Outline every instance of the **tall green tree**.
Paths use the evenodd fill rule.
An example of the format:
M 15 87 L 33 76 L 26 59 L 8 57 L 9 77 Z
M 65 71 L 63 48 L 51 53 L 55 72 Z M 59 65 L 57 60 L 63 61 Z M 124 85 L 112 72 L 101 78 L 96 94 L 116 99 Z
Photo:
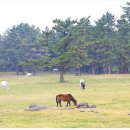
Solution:
M 112 43 L 115 27 L 115 20 L 114 15 L 110 14 L 112 13 L 106 12 L 106 14 L 103 14 L 103 16 L 95 22 L 96 24 L 93 29 L 93 35 L 92 44 L 89 46 L 91 46 L 90 53 L 92 59 L 91 66 L 92 64 L 92 69 L 94 74 L 99 73 L 111 73 L 111 69 L 112 53 L 112 45 L 113 47 Z
M 50 61 L 49 64 L 50 62 L 51 67 L 57 67 L 60 73 L 60 77 L 59 82 L 64 82 L 64 75 L 66 68 L 71 67 L 77 67 L 77 68 L 81 66 L 85 63 L 87 57 L 86 54 L 86 46 L 84 44 L 84 40 L 78 38 L 76 32 L 75 32 L 77 28 L 77 20 L 71 20 L 71 18 L 67 18 L 66 20 L 62 21 L 61 19 L 57 19 L 53 20 L 53 24 L 54 22 L 55 26 L 53 26 L 53 30 L 57 33 L 55 35 L 59 36 L 56 38 L 54 44 L 52 44 L 52 49 L 51 49 L 54 56 Z
M 127 73 L 129 72 L 130 60 L 130 2 L 127 2 L 126 7 L 122 7 L 123 10 L 123 14 L 121 16 L 119 20 L 117 20 L 117 30 L 118 28 L 116 35 L 116 48 L 115 52 L 117 57 L 116 64 L 117 62 L 118 69 L 120 73 Z
M 6 70 L 6 66 L 8 66 L 8 64 L 5 58 L 5 54 L 4 43 L 4 36 L 1 36 L 0 34 L 0 68 L 1 72 L 3 69 L 5 71 Z
M 5 48 L 6 60 L 12 64 L 12 67 L 13 65 L 18 75 L 19 73 L 19 71 L 23 71 L 24 74 L 23 66 L 24 67 L 22 63 L 28 59 L 29 59 L 33 56 L 31 52 L 35 52 L 36 48 L 36 45 L 38 41 L 37 39 L 40 34 L 40 30 L 34 26 L 30 26 L 26 23 L 21 23 L 20 25 L 14 26 L 6 32 L 5 39 Z M 30 66 L 29 63 L 28 65 Z M 27 63 L 26 64 L 27 66 Z

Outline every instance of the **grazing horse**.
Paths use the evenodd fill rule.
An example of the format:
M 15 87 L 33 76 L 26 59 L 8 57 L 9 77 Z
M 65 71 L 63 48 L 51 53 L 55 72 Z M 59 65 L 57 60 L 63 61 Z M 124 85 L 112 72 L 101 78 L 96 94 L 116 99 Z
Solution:
M 60 107 L 63 107 L 61 105 L 61 101 L 66 101 L 67 103 L 66 107 L 68 107 L 68 105 L 71 106 L 70 102 L 71 100 L 76 107 L 77 103 L 77 102 L 74 97 L 70 94 L 60 94 L 55 96 L 57 97 L 56 98 L 57 108 L 59 103 Z

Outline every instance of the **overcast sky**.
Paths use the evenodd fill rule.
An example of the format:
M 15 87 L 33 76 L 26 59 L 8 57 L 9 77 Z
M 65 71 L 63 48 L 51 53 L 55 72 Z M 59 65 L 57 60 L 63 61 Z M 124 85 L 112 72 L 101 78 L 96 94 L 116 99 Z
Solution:
M 91 16 L 90 20 L 93 24 L 93 21 L 98 19 L 99 18 L 105 13 L 108 11 L 113 14 L 117 18 L 119 18 L 122 13 L 122 8 L 119 6 L 125 6 L 128 1 L 130 2 L 130 0 L 0 0 L 0 34 L 3 34 L 7 28 L 11 28 L 14 25 L 16 25 L 22 22 L 24 23 L 28 23 L 30 25 L 34 25 L 42 30 L 44 30 L 46 26 L 52 27 L 53 25 L 52 19 L 53 20 L 59 18 L 63 20 L 69 17 L 73 19 L 79 19 L 83 17 L 86 17 Z

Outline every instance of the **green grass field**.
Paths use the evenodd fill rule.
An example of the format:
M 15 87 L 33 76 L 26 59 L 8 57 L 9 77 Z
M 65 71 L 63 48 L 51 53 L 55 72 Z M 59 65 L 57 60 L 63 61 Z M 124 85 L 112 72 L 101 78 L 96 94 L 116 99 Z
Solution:
M 42 128 L 130 128 L 130 115 L 127 114 L 130 113 L 130 75 L 83 75 L 79 76 L 69 75 L 65 74 L 65 80 L 68 82 L 62 83 L 58 82 L 59 78 L 59 74 L 38 74 L 34 76 L 26 78 L 25 76 L 17 76 L 13 74 L 7 73 L 0 73 L 0 81 L 5 80 L 9 82 L 10 89 L 0 89 L 0 128 L 37 128 L 35 127 Z M 90 112 L 92 109 L 89 108 L 84 110 L 84 112 L 81 112 L 82 109 L 77 109 L 72 105 L 73 109 L 66 110 L 56 107 L 55 96 L 60 93 L 70 93 L 77 99 L 78 103 L 82 102 L 86 102 L 90 105 L 96 105 L 97 108 L 92 110 L 95 112 Z M 32 104 L 50 106 L 50 108 L 48 109 L 37 111 L 25 111 L 23 110 Z M 85 90 L 80 90 L 79 85 L 79 79 L 82 78 L 87 82 L 87 86 Z M 62 102 L 62 106 L 66 106 L 66 102 Z

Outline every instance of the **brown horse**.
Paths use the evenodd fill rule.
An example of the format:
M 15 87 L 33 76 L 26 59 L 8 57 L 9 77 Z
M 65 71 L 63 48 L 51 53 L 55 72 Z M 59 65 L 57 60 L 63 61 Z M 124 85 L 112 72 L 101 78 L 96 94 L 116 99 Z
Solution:
M 67 103 L 66 107 L 68 107 L 68 105 L 71 106 L 70 102 L 71 100 L 76 107 L 77 103 L 77 102 L 74 97 L 70 94 L 58 94 L 60 95 L 56 95 L 56 98 L 57 108 L 59 103 L 61 108 L 62 106 L 61 105 L 61 101 L 66 101 Z

